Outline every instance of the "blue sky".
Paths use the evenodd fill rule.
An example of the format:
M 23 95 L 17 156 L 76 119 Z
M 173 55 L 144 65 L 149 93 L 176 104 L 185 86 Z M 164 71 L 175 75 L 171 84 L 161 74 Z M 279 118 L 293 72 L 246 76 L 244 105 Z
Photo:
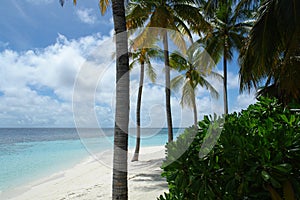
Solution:
M 72 1 L 66 1 L 65 6 L 61 7 L 58 0 L 10 0 L 1 2 L 0 11 L 1 15 L 0 22 L 0 73 L 2 77 L 0 81 L 0 127 L 73 127 L 74 125 L 112 127 L 114 116 L 114 100 L 115 64 L 111 57 L 115 47 L 112 39 L 113 31 L 112 17 L 110 8 L 105 16 L 101 16 L 98 6 L 98 0 L 77 1 L 77 7 L 73 6 Z M 154 63 L 158 77 L 157 83 L 153 84 L 146 78 L 142 111 L 142 124 L 146 127 L 162 127 L 166 126 L 164 110 L 164 79 L 160 63 Z M 255 101 L 253 95 L 243 94 L 238 94 L 238 68 L 237 63 L 233 61 L 229 65 L 228 85 L 229 89 L 229 111 L 239 111 Z M 174 92 L 172 98 L 173 120 L 174 126 L 181 126 L 185 127 L 191 125 L 193 121 L 190 108 L 181 109 L 180 102 L 180 92 Z M 222 111 L 222 97 L 218 100 L 212 100 L 207 92 L 203 89 L 199 89 L 197 99 L 199 119 L 205 114 Z M 131 73 L 131 106 L 130 125 L 134 128 L 135 114 L 135 105 L 137 94 L 139 69 L 135 67 Z M 221 94 L 222 86 L 220 82 L 212 81 Z M 216 70 L 222 73 L 222 67 L 220 63 Z

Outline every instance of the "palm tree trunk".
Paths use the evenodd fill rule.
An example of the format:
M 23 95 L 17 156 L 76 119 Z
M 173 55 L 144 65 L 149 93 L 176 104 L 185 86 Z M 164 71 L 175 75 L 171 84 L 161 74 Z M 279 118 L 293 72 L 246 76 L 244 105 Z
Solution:
M 167 117 L 168 133 L 168 142 L 172 142 L 173 140 L 173 135 L 172 122 L 171 105 L 170 101 L 171 97 L 170 84 L 170 73 L 169 60 L 168 43 L 168 39 L 167 32 L 166 30 L 163 34 L 163 42 L 164 50 L 165 68 L 165 84 L 166 102 L 166 113 Z
M 140 78 L 139 87 L 137 103 L 136 118 L 137 128 L 136 126 L 137 131 L 136 140 L 136 145 L 134 155 L 131 162 L 138 161 L 140 146 L 140 139 L 141 131 L 140 127 L 141 123 L 140 122 L 140 117 L 141 111 L 140 113 L 141 107 L 141 103 L 143 87 L 144 77 L 144 63 L 142 60 L 141 65 Z
M 223 78 L 224 76 L 223 81 L 223 91 L 224 95 L 223 93 L 224 101 L 224 114 L 228 115 L 228 106 L 227 91 L 227 63 L 226 54 L 227 56 L 226 51 L 226 45 L 224 49 L 223 60 Z
M 197 120 L 198 122 L 197 115 L 197 111 L 196 102 L 196 98 L 195 94 L 193 94 L 192 101 L 193 107 L 194 121 L 194 126 L 197 131 L 198 129 Z
M 127 41 L 126 24 L 124 2 L 123 0 L 112 0 L 112 7 L 113 13 L 114 27 L 116 35 L 116 79 L 116 104 L 115 117 L 114 140 L 113 169 L 112 200 L 128 200 L 127 168 L 128 148 L 128 134 L 129 112 L 129 67 L 128 50 Z

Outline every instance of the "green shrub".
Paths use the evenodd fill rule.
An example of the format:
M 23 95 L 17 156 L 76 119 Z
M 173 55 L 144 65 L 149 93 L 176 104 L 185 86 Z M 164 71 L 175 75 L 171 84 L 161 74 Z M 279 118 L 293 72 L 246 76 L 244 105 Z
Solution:
M 261 97 L 255 105 L 251 105 L 240 113 L 234 113 L 227 116 L 224 125 L 222 119 L 214 120 L 205 117 L 204 120 L 199 122 L 199 130 L 196 132 L 194 128 L 186 129 L 184 133 L 178 137 L 176 141 L 167 145 L 167 155 L 162 167 L 163 171 L 162 175 L 167 179 L 170 193 L 159 196 L 158 200 L 174 200 L 235 199 L 281 199 L 282 196 L 286 199 L 300 199 L 300 115 L 281 106 L 275 99 L 269 99 Z M 219 128 L 223 128 L 220 136 L 215 146 L 211 138 L 219 136 L 213 135 Z M 182 155 L 182 149 L 187 149 Z

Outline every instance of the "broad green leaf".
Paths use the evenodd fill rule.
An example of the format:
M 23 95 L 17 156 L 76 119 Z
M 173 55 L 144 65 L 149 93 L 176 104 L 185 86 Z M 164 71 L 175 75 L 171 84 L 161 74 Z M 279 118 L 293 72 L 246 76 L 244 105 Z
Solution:
M 265 181 L 269 181 L 270 180 L 270 176 L 266 171 L 262 171 L 261 173 L 262 177 Z
M 290 164 L 286 163 L 282 164 L 272 167 L 275 169 L 282 173 L 288 174 L 286 173 L 288 173 L 292 170 L 292 166 Z
M 285 121 L 283 122 L 289 123 L 289 121 L 286 116 L 287 115 L 282 114 L 282 115 L 279 116 Z

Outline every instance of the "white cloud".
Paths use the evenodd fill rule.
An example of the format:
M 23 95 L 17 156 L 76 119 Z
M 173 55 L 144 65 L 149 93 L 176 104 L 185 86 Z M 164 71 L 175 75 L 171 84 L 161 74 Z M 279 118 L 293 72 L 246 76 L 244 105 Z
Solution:
M 252 90 L 250 93 L 245 92 L 241 94 L 240 93 L 237 97 L 236 103 L 233 109 L 233 111 L 239 111 L 243 109 L 245 109 L 251 104 L 253 104 L 257 102 L 256 98 L 255 91 Z
M 228 89 L 239 89 L 239 75 L 237 74 L 233 74 L 232 72 L 228 72 L 227 75 Z
M 82 8 L 84 9 L 80 9 L 76 10 L 76 14 L 82 22 L 86 23 L 87 24 L 94 24 L 96 22 L 97 18 L 95 14 L 93 13 L 93 9 L 92 9 Z
M 68 40 L 65 36 L 59 35 L 55 43 L 43 49 L 30 50 L 22 52 L 7 50 L 0 52 L 0 73 L 2 77 L 0 81 L 0 127 L 9 126 L 16 126 L 20 127 L 29 126 L 48 126 L 53 127 L 74 126 L 74 116 L 77 125 L 88 126 L 100 125 L 102 127 L 110 127 L 114 126 L 115 94 L 115 62 L 110 59 L 115 46 L 112 38 L 104 37 L 98 34 L 72 40 Z M 164 79 L 162 63 L 153 63 L 158 75 L 157 83 L 153 84 L 147 77 L 145 80 L 142 103 L 142 127 L 166 127 Z M 220 100 L 213 100 L 205 89 L 199 89 L 197 96 L 198 117 L 199 121 L 205 115 L 216 113 L 220 114 L 223 110 L 222 97 L 222 82 L 211 79 L 211 83 L 220 91 Z M 172 114 L 174 127 L 184 127 L 189 126 L 194 122 L 191 108 L 182 109 L 180 104 L 181 92 L 172 91 Z M 136 66 L 131 73 L 131 104 L 130 123 L 131 127 L 135 127 L 135 116 L 139 77 L 139 66 Z M 233 110 L 239 110 L 244 108 L 255 101 L 252 93 L 249 97 L 245 94 L 233 97 L 232 101 L 235 106 Z M 232 74 L 229 79 L 233 80 L 232 88 L 236 88 L 236 77 Z M 171 72 L 174 78 L 175 72 Z
M 237 74 L 232 73 L 231 71 L 227 71 L 227 87 L 228 89 L 232 89 L 236 90 L 239 89 L 239 75 Z M 219 89 L 223 89 L 223 82 L 221 81 L 219 81 L 218 86 Z M 223 76 L 223 71 L 221 70 L 216 69 L 215 71 L 214 69 L 214 71 Z
M 60 34 L 56 43 L 43 49 L 34 50 L 30 50 L 22 52 L 18 52 L 10 50 L 5 50 L 0 53 L 0 72 L 3 76 L 0 80 L 0 90 L 4 95 L 0 97 L 0 118 L 1 116 L 0 126 L 73 126 L 72 100 L 74 81 L 79 70 L 87 64 L 89 59 L 92 59 L 94 51 L 107 39 L 98 35 L 89 36 L 73 40 L 69 40 Z M 108 48 L 100 53 L 106 58 L 92 64 L 98 66 L 100 61 L 106 62 L 109 55 Z M 112 50 L 115 45 L 111 42 Z

